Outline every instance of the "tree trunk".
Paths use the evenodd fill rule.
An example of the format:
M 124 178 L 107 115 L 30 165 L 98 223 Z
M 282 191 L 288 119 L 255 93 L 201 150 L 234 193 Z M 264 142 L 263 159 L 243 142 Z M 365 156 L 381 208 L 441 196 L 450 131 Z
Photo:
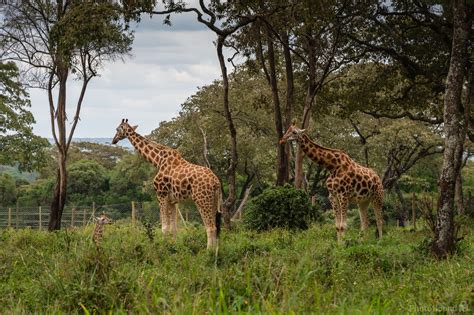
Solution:
M 227 70 L 223 53 L 223 48 L 225 37 L 220 35 L 219 34 L 217 42 L 217 52 L 222 75 L 223 82 L 224 96 L 223 101 L 224 111 L 229 131 L 231 143 L 231 156 L 227 172 L 229 188 L 228 196 L 224 202 L 223 207 L 223 216 L 224 224 L 227 229 L 231 229 L 231 214 L 236 198 L 236 172 L 238 155 L 237 150 L 237 133 L 233 121 L 229 103 L 229 85 L 227 73 Z
M 56 112 L 56 123 L 58 127 L 57 149 L 58 151 L 58 164 L 56 185 L 50 211 L 50 217 L 48 227 L 48 231 L 59 230 L 61 227 L 61 221 L 67 194 L 67 174 L 66 167 L 67 153 L 66 130 L 66 86 L 69 69 L 63 65 L 59 59 L 58 64 L 58 69 L 59 87 Z M 54 119 L 52 119 L 52 128 L 55 129 Z
M 61 221 L 64 208 L 65 204 L 67 188 L 67 182 L 66 161 L 62 156 L 58 156 L 59 161 L 58 164 L 56 184 L 55 186 L 53 198 L 51 206 L 48 228 L 49 231 L 58 230 L 61 228 Z
M 462 180 L 461 173 L 460 171 L 456 179 L 455 188 L 455 200 L 457 208 L 459 214 L 465 214 L 464 196 L 463 195 Z
M 280 101 L 278 89 L 278 83 L 276 69 L 276 59 L 273 40 L 271 36 L 271 32 L 267 29 L 268 63 L 269 61 L 269 76 L 268 78 L 272 93 L 272 98 L 274 109 L 274 117 L 275 129 L 277 136 L 277 176 L 276 185 L 279 186 L 283 185 L 285 182 L 285 176 L 287 173 L 287 165 L 285 157 L 286 153 L 285 148 L 285 144 L 280 144 L 278 140 L 283 137 L 283 123 L 282 119 Z
M 293 113 L 294 99 L 294 78 L 292 61 L 291 52 L 289 46 L 289 38 L 287 33 L 284 31 L 282 36 L 283 42 L 283 54 L 285 62 L 286 86 L 286 98 L 285 117 L 284 132 L 288 129 L 291 123 Z M 284 148 L 285 148 L 284 162 L 283 162 L 285 166 L 284 183 L 287 183 L 289 180 L 290 166 L 290 144 L 286 143 Z
M 301 127 L 302 129 L 306 129 L 309 125 L 311 113 L 317 88 L 316 77 L 316 59 L 317 61 L 316 52 L 316 44 L 310 32 L 307 36 L 307 44 L 306 42 L 308 53 L 308 74 L 307 91 L 304 104 L 302 124 Z M 297 145 L 297 149 L 295 161 L 295 187 L 300 190 L 303 186 L 304 177 L 303 172 L 303 164 L 304 152 Z
M 408 204 L 404 197 L 398 184 L 398 182 L 394 187 L 394 189 L 401 206 L 397 214 L 397 219 L 399 220 L 400 224 L 401 227 L 405 227 L 407 222 L 408 214 Z
M 465 137 L 467 124 L 464 120 L 463 110 L 461 100 L 465 69 L 467 58 L 467 44 L 470 28 L 470 22 L 467 18 L 467 11 L 465 2 L 457 0 L 453 2 L 453 17 L 454 21 L 452 47 L 444 104 L 444 121 L 445 145 L 443 165 L 438 183 L 439 194 L 437 215 L 435 227 L 435 236 L 432 245 L 432 251 L 437 258 L 444 258 L 454 250 L 455 243 L 454 226 L 454 205 L 455 187 L 456 179 L 459 174 L 462 159 L 463 145 Z

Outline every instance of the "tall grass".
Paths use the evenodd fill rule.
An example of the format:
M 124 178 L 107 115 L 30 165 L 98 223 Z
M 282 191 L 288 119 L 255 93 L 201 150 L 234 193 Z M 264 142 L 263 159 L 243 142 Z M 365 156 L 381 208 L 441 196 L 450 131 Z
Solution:
M 2 230 L 0 236 L 0 313 L 50 312 L 84 313 L 102 312 L 111 310 L 118 313 L 234 313 L 244 312 L 261 313 L 287 313 L 298 312 L 365 314 L 435 312 L 454 312 L 473 311 L 474 273 L 474 233 L 469 228 L 457 254 L 444 261 L 435 261 L 424 250 L 427 231 L 416 232 L 395 228 L 388 229 L 382 240 L 378 241 L 369 236 L 361 238 L 356 228 L 351 228 L 345 245 L 337 246 L 333 224 L 314 225 L 306 231 L 292 232 L 281 230 L 259 233 L 244 230 L 224 231 L 220 240 L 218 257 L 205 250 L 206 238 L 202 227 L 190 227 L 180 232 L 176 243 L 163 237 L 156 231 L 154 240 L 149 239 L 144 229 L 131 227 L 127 222 L 120 222 L 107 227 L 102 247 L 98 250 L 91 241 L 92 227 L 54 233 L 29 230 Z

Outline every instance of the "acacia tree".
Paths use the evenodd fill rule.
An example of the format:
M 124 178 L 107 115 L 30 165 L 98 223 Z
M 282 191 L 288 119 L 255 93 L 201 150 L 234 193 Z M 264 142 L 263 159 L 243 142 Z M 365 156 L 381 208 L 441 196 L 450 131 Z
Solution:
M 31 171 L 42 166 L 46 156 L 44 148 L 49 145 L 47 140 L 33 134 L 31 125 L 35 122 L 32 114 L 28 109 L 30 103 L 27 92 L 19 79 L 19 72 L 17 66 L 11 61 L 6 63 L 0 63 L 0 89 L 1 93 L 0 98 L 0 163 L 5 164 L 11 164 L 18 163 L 19 169 Z
M 435 227 L 435 239 L 432 244 L 433 253 L 440 259 L 453 251 L 455 242 L 453 213 L 454 209 L 455 182 L 459 172 L 465 138 L 472 133 L 472 124 L 471 109 L 472 97 L 468 97 L 463 101 L 463 86 L 467 86 L 467 95 L 472 94 L 472 82 L 470 76 L 472 64 L 468 59 L 469 51 L 472 47 L 472 35 L 473 3 L 461 0 L 452 2 L 424 1 L 393 1 L 389 4 L 381 2 L 373 5 L 361 16 L 359 25 L 350 36 L 353 41 L 370 52 L 369 58 L 386 60 L 399 67 L 405 77 L 410 83 L 404 88 L 402 99 L 408 99 L 422 87 L 428 92 L 430 102 L 425 102 L 426 106 L 408 109 L 401 107 L 388 107 L 387 110 L 371 112 L 374 116 L 396 118 L 405 117 L 437 124 L 444 123 L 445 145 L 443 164 L 439 181 L 439 197 L 437 221 Z M 434 45 L 438 49 L 431 49 Z
M 45 89 L 47 92 L 52 134 L 57 150 L 57 169 L 56 184 L 50 211 L 49 230 L 60 230 L 62 213 L 66 199 L 67 187 L 67 176 L 66 165 L 69 149 L 80 115 L 81 108 L 89 82 L 95 76 L 103 61 L 116 58 L 128 52 L 132 41 L 132 35 L 121 22 L 119 6 L 109 1 L 91 1 L 67 0 L 51 1 L 11 1 L 1 6 L 3 18 L 0 34 L 4 47 L 3 57 L 20 63 L 28 74 L 30 82 L 33 86 Z M 74 114 L 68 129 L 66 109 L 73 101 L 67 97 L 67 83 L 71 75 L 76 77 L 81 83 L 80 94 L 73 107 Z

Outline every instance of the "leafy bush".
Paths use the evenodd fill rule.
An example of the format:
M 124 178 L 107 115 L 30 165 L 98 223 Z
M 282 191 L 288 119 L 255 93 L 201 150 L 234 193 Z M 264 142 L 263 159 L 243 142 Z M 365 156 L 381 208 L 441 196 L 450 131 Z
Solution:
M 251 200 L 244 216 L 244 223 L 247 228 L 258 231 L 267 230 L 274 228 L 299 229 L 307 229 L 310 222 L 318 217 L 318 212 L 316 207 L 312 206 L 307 195 L 302 191 L 287 185 L 282 187 L 270 187 L 263 191 L 263 193 L 255 197 Z

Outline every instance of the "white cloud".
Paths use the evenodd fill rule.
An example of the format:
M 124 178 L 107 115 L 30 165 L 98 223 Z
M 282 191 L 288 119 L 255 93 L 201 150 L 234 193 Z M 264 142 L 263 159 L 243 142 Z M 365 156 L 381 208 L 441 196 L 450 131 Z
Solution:
M 197 87 L 205 85 L 221 77 L 214 44 L 215 34 L 199 25 L 192 15 L 176 17 L 173 27 L 163 26 L 160 21 L 149 21 L 145 19 L 137 29 L 131 58 L 127 57 L 125 62 L 106 63 L 99 76 L 91 81 L 82 107 L 81 118 L 75 133 L 75 137 L 111 137 L 121 119 L 127 117 L 132 123 L 140 125 L 141 132 L 145 134 L 157 127 L 160 121 L 167 120 L 178 114 L 181 104 L 190 96 L 197 91 Z M 37 122 L 34 127 L 36 133 L 45 137 L 51 137 L 49 111 L 46 93 L 40 90 L 31 90 L 32 110 Z M 69 105 L 76 101 L 80 86 L 78 82 L 70 80 L 68 92 Z M 68 112 L 69 117 L 73 116 L 73 112 Z

